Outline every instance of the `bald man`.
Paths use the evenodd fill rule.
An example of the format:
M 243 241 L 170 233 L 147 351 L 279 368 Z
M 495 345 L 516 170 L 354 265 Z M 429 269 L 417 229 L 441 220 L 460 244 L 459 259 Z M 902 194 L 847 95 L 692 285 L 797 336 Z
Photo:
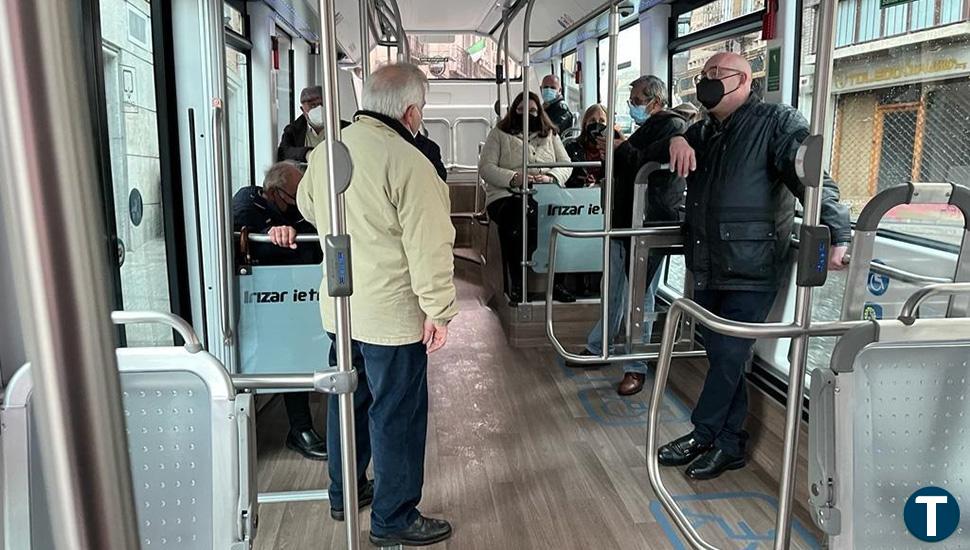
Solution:
M 694 279 L 694 300 L 713 313 L 732 320 L 759 323 L 764 322 L 785 277 L 795 212 L 795 199 L 804 196 L 804 188 L 795 170 L 796 153 L 810 131 L 805 118 L 792 106 L 766 103 L 751 93 L 752 71 L 748 61 L 735 53 L 720 53 L 708 60 L 696 84 L 697 100 L 706 108 L 708 117 L 656 149 L 658 160 L 670 160 L 672 170 L 687 177 L 686 258 Z M 745 465 L 747 398 L 745 371 L 755 341 L 731 337 L 701 328 L 710 365 L 700 397 L 692 415 L 694 431 L 659 448 L 659 461 L 666 466 L 690 465 L 685 473 L 693 479 L 710 479 Z M 820 221 L 831 229 L 829 269 L 840 269 L 851 234 L 848 209 L 839 203 L 838 185 L 825 175 Z
M 541 94 L 543 101 L 543 109 L 556 126 L 560 135 L 564 134 L 568 130 L 573 127 L 574 116 L 565 101 L 561 93 L 561 84 L 559 79 L 555 75 L 551 74 L 544 77 L 541 83 Z

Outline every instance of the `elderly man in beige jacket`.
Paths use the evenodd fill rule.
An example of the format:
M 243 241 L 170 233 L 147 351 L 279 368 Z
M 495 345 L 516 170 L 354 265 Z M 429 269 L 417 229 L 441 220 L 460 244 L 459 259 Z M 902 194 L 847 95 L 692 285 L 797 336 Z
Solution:
M 354 123 L 342 131 L 342 141 L 349 150 L 353 165 L 352 182 L 345 193 L 347 230 L 353 245 L 352 264 L 355 292 L 351 299 L 353 361 L 359 377 L 355 399 L 357 467 L 361 506 L 372 503 L 370 540 L 379 546 L 422 546 L 445 540 L 452 534 L 449 522 L 423 517 L 416 508 L 422 496 L 428 405 L 427 356 L 446 344 L 449 323 L 458 313 L 454 281 L 453 248 L 455 231 L 450 219 L 449 190 L 427 158 L 412 143 L 422 123 L 428 80 L 414 65 L 400 64 L 383 67 L 371 74 L 363 89 L 362 110 L 356 114 Z M 302 215 L 321 229 L 330 227 L 325 147 L 316 147 L 309 157 L 309 166 L 297 196 Z M 331 516 L 341 521 L 344 517 L 340 456 L 337 400 L 329 400 L 328 435 Z M 332 337 L 336 326 L 333 299 L 322 293 L 321 308 L 325 328 Z M 364 473 L 373 455 L 374 482 L 368 482 Z

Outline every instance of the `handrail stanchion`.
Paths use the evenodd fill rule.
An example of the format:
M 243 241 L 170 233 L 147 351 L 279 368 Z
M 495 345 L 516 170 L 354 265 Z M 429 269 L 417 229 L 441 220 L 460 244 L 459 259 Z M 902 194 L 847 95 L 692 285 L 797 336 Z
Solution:
M 54 547 L 108 550 L 129 550 L 139 545 L 120 383 L 109 316 L 105 240 L 100 230 L 105 227 L 97 201 L 100 182 L 88 108 L 88 86 L 83 67 L 83 41 L 76 21 L 63 15 L 74 11 L 75 3 L 68 0 L 40 0 L 29 2 L 0 3 L 0 183 L 11 245 L 17 248 L 16 261 L 10 261 L 15 283 L 18 308 L 32 366 L 38 438 L 44 444 L 40 457 Z M 14 527 L 30 531 L 27 524 Z
M 603 264 L 601 284 L 602 342 L 600 357 L 605 360 L 608 356 L 611 344 L 609 323 L 610 315 L 610 306 L 611 248 L 611 240 L 609 233 L 612 229 L 613 190 L 614 152 L 613 145 L 606 147 L 604 163 L 604 181 L 602 186 L 603 198 L 603 218 L 604 230 L 608 235 L 603 238 L 602 259 Z M 617 53 L 619 26 L 619 9 L 618 2 L 611 2 L 610 6 L 608 35 L 609 39 L 607 113 L 607 127 L 611 133 L 615 125 L 617 64 Z
M 369 11 L 369 4 L 370 0 L 359 0 L 359 14 L 361 30 L 360 39 L 360 55 L 361 77 L 362 83 L 366 83 L 371 69 L 370 64 L 370 34 Z
M 318 0 L 321 36 L 322 89 L 326 118 L 324 143 L 326 148 L 330 220 L 330 237 L 346 236 L 346 207 L 343 193 L 344 189 L 339 189 L 335 171 L 336 143 L 340 134 L 339 107 L 337 94 L 336 31 L 334 0 Z M 359 550 L 359 535 L 357 477 L 355 439 L 354 392 L 339 394 L 339 413 L 342 477 L 344 481 L 344 509 L 348 511 L 345 515 L 348 550 Z M 352 356 L 350 298 L 346 296 L 335 296 L 336 343 L 337 368 L 339 373 L 349 373 L 353 371 Z M 348 279 L 353 280 L 348 258 Z
M 798 440 L 801 425 L 806 366 L 808 359 L 809 334 L 805 332 L 792 339 L 790 353 L 790 362 L 782 468 L 775 529 L 774 550 L 786 550 L 790 542 L 792 511 L 798 453 Z M 823 0 L 819 5 L 819 17 L 816 65 L 810 133 L 821 140 L 824 132 L 830 93 L 833 62 L 836 0 Z M 824 171 L 820 165 L 817 170 L 806 170 L 805 175 L 815 181 L 805 181 L 804 214 L 803 219 L 810 227 L 819 225 L 822 197 L 821 188 Z M 797 286 L 794 323 L 805 330 L 811 326 L 813 286 Z
M 531 19 L 536 0 L 528 0 L 524 18 L 522 62 L 522 87 L 523 91 L 522 118 L 522 169 L 520 173 L 522 194 L 521 199 L 521 257 L 520 268 L 522 304 L 529 304 L 528 283 L 528 266 L 529 262 L 528 251 L 528 211 L 530 196 L 530 184 L 528 179 L 529 167 L 529 129 L 529 92 L 530 78 L 529 69 L 531 65 L 529 40 Z M 512 101 L 510 97 L 509 109 L 511 109 Z

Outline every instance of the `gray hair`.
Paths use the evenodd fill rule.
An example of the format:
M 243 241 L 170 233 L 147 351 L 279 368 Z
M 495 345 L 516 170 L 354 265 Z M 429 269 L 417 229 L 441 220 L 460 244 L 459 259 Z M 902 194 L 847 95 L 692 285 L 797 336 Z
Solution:
M 428 84 L 426 76 L 416 65 L 400 63 L 383 66 L 372 73 L 367 79 L 362 92 L 362 108 L 371 111 L 396 119 L 402 118 L 410 105 L 415 105 L 423 108 Z
M 311 86 L 305 88 L 301 91 L 300 98 L 300 103 L 306 103 L 310 101 L 318 99 L 322 99 L 322 86 Z
M 663 80 L 653 75 L 643 75 L 635 80 L 630 84 L 631 90 L 641 86 L 645 87 L 644 94 L 653 99 L 657 99 L 663 107 L 667 105 L 667 90 L 666 85 Z
M 275 164 L 266 172 L 263 183 L 263 188 L 264 192 L 276 189 L 284 189 L 289 179 L 289 177 L 294 171 L 302 176 L 298 163 L 288 160 L 284 160 Z

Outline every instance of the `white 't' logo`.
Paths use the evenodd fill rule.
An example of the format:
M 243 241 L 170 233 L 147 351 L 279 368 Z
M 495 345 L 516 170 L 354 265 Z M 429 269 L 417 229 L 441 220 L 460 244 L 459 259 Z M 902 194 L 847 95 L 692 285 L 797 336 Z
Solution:
M 936 506 L 942 504 L 946 504 L 948 500 L 946 496 L 919 496 L 914 500 L 918 504 L 927 504 L 927 537 L 937 537 L 937 513 Z

